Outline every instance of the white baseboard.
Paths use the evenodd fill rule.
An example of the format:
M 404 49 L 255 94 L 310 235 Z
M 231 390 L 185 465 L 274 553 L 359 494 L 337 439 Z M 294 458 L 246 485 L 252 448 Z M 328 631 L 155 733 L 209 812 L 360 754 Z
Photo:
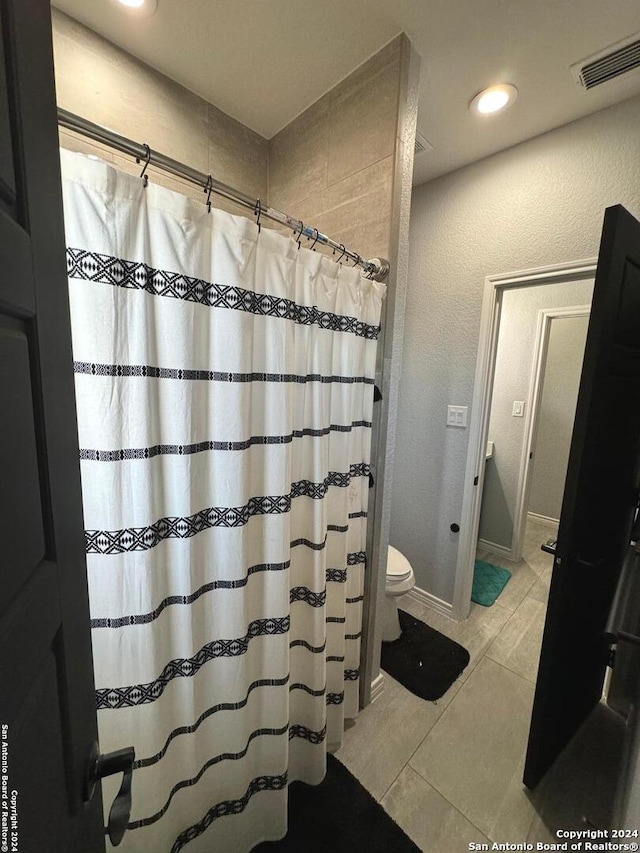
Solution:
M 432 610 L 445 615 L 451 618 L 452 610 L 452 604 L 443 600 L 428 592 L 416 586 L 405 595 L 419 604 L 429 606 Z
M 501 545 L 482 539 L 478 539 L 477 547 L 481 550 L 486 550 L 496 554 L 504 556 L 510 559 L 513 559 L 513 553 L 511 549 Z
M 535 520 L 541 522 L 551 525 L 555 526 L 559 525 L 559 519 L 552 518 L 529 511 L 527 514 L 527 517 Z
M 384 675 L 381 671 L 376 678 L 372 681 L 371 686 L 371 692 L 370 701 L 373 702 L 380 696 L 383 691 L 384 687 Z

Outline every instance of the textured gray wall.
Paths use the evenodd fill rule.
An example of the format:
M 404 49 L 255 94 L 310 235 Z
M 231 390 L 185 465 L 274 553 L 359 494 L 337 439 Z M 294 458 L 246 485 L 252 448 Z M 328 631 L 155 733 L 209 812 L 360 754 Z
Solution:
M 485 475 L 479 532 L 480 539 L 511 549 L 521 460 L 525 438 L 526 417 L 513 417 L 512 410 L 514 401 L 524 401 L 526 415 L 531 402 L 528 397 L 531 378 L 534 368 L 534 353 L 538 316 L 540 309 L 585 305 L 591 304 L 593 284 L 591 280 L 583 282 L 558 283 L 509 289 L 503 294 L 488 439 L 494 441 L 494 455 L 487 463 Z
M 461 509 L 468 437 L 466 429 L 446 429 L 446 404 L 471 405 L 478 341 L 484 276 L 596 256 L 605 206 L 622 203 L 635 215 L 640 217 L 640 98 L 635 98 L 539 137 L 415 189 L 412 203 L 409 274 L 392 505 L 391 542 L 404 552 L 415 568 L 417 586 L 451 603 L 459 537 L 448 529 L 452 522 L 463 524 Z
M 548 348 L 539 415 L 528 511 L 555 519 L 560 517 L 566 474 L 589 319 L 588 316 L 556 318 L 551 320 Z

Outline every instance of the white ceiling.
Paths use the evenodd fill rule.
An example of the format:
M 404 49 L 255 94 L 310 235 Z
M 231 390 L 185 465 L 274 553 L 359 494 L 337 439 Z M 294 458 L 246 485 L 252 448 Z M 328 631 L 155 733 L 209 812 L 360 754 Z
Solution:
M 416 156 L 414 184 L 423 182 L 639 93 L 640 72 L 582 95 L 577 89 L 568 68 L 571 64 L 640 30 L 640 2 L 636 0 L 379 0 L 181 0 L 158 0 L 158 11 L 147 19 L 136 19 L 114 0 L 54 0 L 54 5 L 217 106 L 268 139 L 402 30 L 407 33 L 422 58 L 418 127 L 434 148 Z M 507 112 L 482 119 L 469 113 L 468 103 L 478 90 L 498 81 L 513 82 L 519 89 L 518 101 Z

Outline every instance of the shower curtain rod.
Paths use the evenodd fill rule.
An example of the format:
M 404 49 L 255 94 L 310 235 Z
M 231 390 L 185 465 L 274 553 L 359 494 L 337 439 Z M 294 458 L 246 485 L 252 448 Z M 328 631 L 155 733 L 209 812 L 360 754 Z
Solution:
M 340 252 L 339 261 L 344 257 L 354 261 L 354 266 L 360 266 L 369 277 L 377 281 L 385 281 L 389 271 L 389 262 L 378 258 L 367 260 L 328 237 L 314 228 L 307 226 L 301 221 L 271 207 L 262 206 L 260 199 L 255 199 L 203 173 L 149 148 L 147 144 L 140 144 L 64 109 L 58 107 L 58 124 L 63 127 L 129 155 L 144 163 L 145 167 L 152 165 L 201 187 L 205 193 L 213 192 L 251 210 L 259 220 L 264 217 L 290 228 L 301 237 L 304 236 L 315 244 L 320 243 Z

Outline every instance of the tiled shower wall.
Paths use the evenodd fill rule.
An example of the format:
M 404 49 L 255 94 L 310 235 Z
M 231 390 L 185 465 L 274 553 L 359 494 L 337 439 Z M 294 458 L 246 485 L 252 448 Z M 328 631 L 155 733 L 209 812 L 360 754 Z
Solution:
M 377 256 L 388 257 L 390 242 L 390 221 L 400 85 L 402 37 L 398 37 L 316 102 L 270 140 L 268 196 L 271 206 L 286 210 L 367 257 Z
M 403 55 L 409 48 L 408 39 L 398 36 L 269 141 L 172 80 L 148 66 L 58 10 L 52 8 L 57 97 L 59 106 L 190 165 L 315 227 L 365 256 L 391 256 L 391 224 L 402 84 Z M 131 173 L 141 169 L 135 163 L 104 146 L 86 140 L 66 130 L 61 130 L 62 146 L 99 155 Z M 202 190 L 156 171 L 155 181 L 202 200 Z M 248 211 L 214 195 L 215 205 L 238 214 Z
M 376 627 L 376 610 L 384 594 L 384 570 L 390 515 L 390 488 L 407 269 L 407 247 L 419 61 L 405 35 L 398 36 L 268 141 L 225 113 L 59 11 L 52 8 L 57 97 L 60 106 L 193 167 L 301 220 L 366 257 L 383 257 L 392 261 L 383 332 L 379 346 L 378 379 L 385 398 L 376 408 L 374 431 L 376 489 L 370 494 L 369 576 L 363 645 L 368 651 L 362 700 L 368 703 L 370 684 L 379 672 L 380 635 Z M 61 130 L 61 146 L 97 155 L 134 174 L 142 167 L 106 147 Z M 203 190 L 150 168 L 152 181 L 204 201 Z M 215 195 L 213 204 L 232 213 L 250 215 L 249 211 Z
M 58 105 L 87 119 L 150 147 L 256 197 L 267 198 L 268 141 L 204 100 L 56 9 L 52 9 L 56 88 Z M 61 130 L 61 145 L 72 150 L 95 154 L 114 163 L 123 170 L 133 173 L 141 170 L 131 158 L 114 154 L 111 149 L 85 140 L 70 132 Z M 204 194 L 200 188 L 153 169 L 153 181 L 202 201 Z M 236 214 L 245 213 L 245 209 L 214 195 L 214 205 Z

